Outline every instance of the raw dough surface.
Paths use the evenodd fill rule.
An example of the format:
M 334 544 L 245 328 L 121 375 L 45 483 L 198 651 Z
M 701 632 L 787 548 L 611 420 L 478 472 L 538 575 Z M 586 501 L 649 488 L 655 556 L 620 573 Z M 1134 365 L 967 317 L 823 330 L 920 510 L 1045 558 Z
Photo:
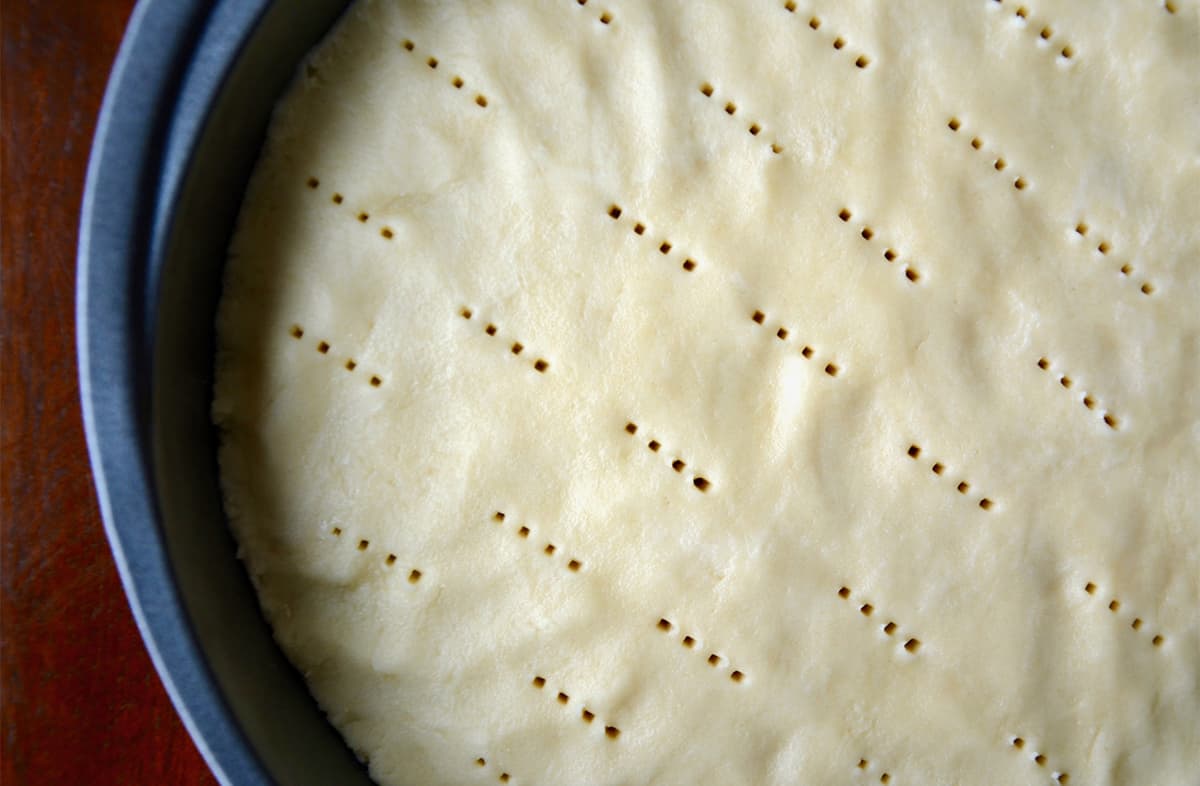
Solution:
M 275 634 L 343 735 L 383 784 L 1196 784 L 1200 769 L 1200 6 L 1196 1 L 922 0 L 531 0 L 527 2 L 362 2 L 311 56 L 278 109 L 233 242 L 221 310 L 215 407 L 228 513 Z

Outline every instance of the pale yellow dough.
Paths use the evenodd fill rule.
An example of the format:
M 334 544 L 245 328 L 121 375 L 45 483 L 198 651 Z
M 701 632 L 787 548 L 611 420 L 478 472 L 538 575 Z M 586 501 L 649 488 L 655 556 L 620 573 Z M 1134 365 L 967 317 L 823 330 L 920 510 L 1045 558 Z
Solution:
M 1007 0 L 371 2 L 363 0 L 312 55 L 278 109 L 233 242 L 221 311 L 215 417 L 222 430 L 221 468 L 231 522 L 279 642 L 309 680 L 314 695 L 380 784 L 1196 784 L 1200 778 L 1200 9 L 1196 0 Z

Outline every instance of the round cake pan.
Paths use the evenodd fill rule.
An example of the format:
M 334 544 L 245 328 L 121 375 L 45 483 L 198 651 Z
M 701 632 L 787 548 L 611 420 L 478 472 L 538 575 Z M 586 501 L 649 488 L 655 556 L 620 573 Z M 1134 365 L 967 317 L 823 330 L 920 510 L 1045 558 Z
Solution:
M 327 721 L 298 674 L 274 643 L 225 522 L 217 474 L 216 434 L 210 418 L 214 354 L 214 321 L 227 249 L 248 178 L 259 153 L 271 111 L 304 56 L 333 25 L 347 0 L 270 3 L 266 0 L 144 0 L 136 7 L 112 73 L 94 141 L 81 219 L 77 294 L 78 354 L 85 427 L 101 509 L 111 547 L 142 636 L 174 704 L 217 778 L 225 784 L 369 784 L 366 772 Z

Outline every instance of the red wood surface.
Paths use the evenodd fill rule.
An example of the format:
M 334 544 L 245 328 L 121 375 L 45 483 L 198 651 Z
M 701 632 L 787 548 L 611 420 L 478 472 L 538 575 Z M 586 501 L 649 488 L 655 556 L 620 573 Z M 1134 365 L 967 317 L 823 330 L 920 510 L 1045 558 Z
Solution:
M 215 783 L 171 706 L 144 649 L 122 591 L 97 510 L 81 424 L 74 338 L 74 285 L 78 214 L 90 142 L 107 77 L 133 0 L 38 0 L 5 3 L 0 13 L 3 40 L 0 71 L 0 127 L 2 131 L 0 258 L 0 639 L 2 727 L 0 782 L 5 786 Z

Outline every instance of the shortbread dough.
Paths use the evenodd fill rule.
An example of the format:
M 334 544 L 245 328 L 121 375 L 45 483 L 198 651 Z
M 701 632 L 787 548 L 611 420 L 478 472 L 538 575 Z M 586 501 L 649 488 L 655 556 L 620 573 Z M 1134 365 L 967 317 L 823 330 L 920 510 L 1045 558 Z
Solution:
M 1196 784 L 1200 767 L 1200 6 L 1193 1 L 587 0 L 360 2 L 306 61 L 276 112 L 231 248 L 220 314 L 215 413 L 228 517 L 279 643 L 307 678 L 314 696 L 380 784 Z

